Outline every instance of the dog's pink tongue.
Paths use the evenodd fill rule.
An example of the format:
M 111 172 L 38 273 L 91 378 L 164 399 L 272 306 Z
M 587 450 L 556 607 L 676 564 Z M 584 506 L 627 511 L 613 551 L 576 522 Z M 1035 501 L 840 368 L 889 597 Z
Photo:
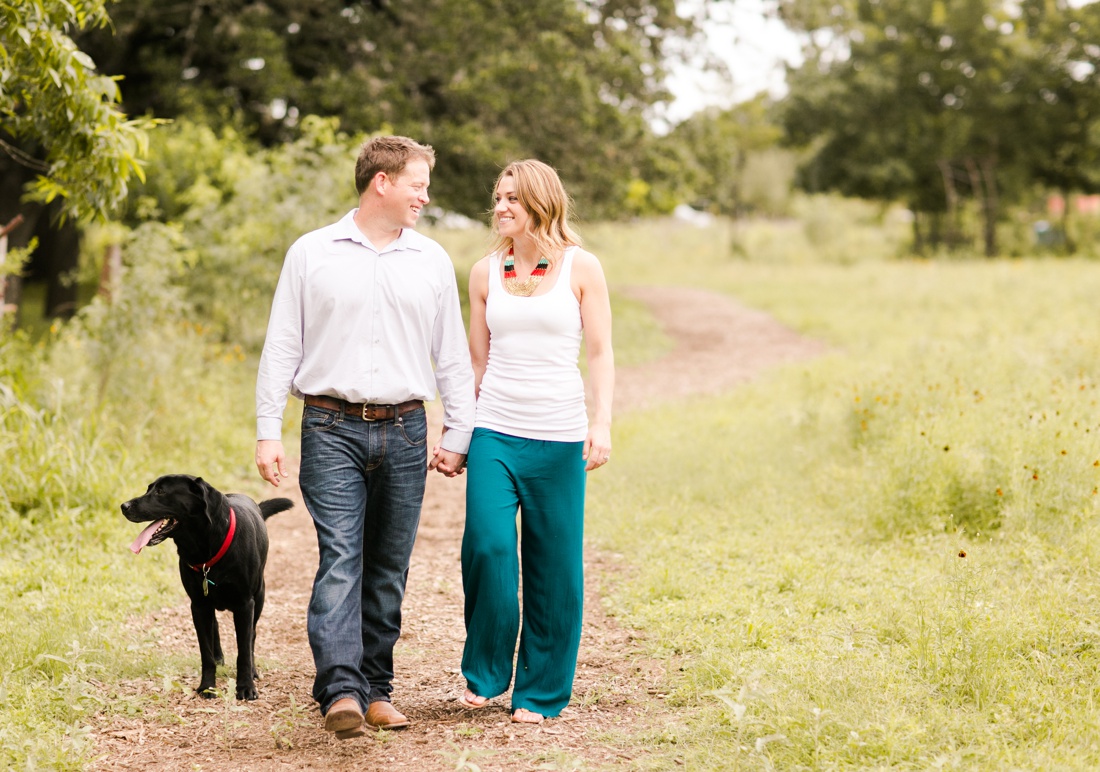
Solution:
M 131 551 L 137 555 L 148 543 L 156 531 L 165 522 L 163 519 L 152 522 L 149 526 L 144 529 L 130 546 Z

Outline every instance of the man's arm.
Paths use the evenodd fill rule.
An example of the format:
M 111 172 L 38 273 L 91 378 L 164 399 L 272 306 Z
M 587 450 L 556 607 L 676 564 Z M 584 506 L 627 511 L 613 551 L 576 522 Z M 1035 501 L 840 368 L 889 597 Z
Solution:
M 433 336 L 433 353 L 437 387 L 444 409 L 444 431 L 429 467 L 450 476 L 461 474 L 473 429 L 475 400 L 473 371 L 471 366 L 470 353 L 463 324 L 453 266 L 447 278 L 449 286 L 444 293 Z
M 282 416 L 294 376 L 302 360 L 303 321 L 302 317 L 300 281 L 295 268 L 297 250 L 292 246 L 285 259 L 273 300 L 265 342 L 258 369 L 256 391 L 257 441 L 255 461 L 261 478 L 278 487 L 280 475 L 285 480 L 288 474 L 284 448 L 281 440 Z

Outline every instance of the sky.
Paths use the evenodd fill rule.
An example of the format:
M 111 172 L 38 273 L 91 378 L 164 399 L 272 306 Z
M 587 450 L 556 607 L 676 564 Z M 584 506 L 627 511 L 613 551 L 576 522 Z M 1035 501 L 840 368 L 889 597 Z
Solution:
M 766 15 L 767 0 L 737 0 L 737 3 L 716 3 L 711 6 L 713 18 L 704 24 L 708 49 L 726 62 L 730 69 L 732 84 L 699 63 L 671 67 L 666 84 L 676 97 L 668 107 L 665 121 L 674 125 L 707 106 L 729 107 L 766 91 L 779 98 L 786 92 L 784 63 L 801 64 L 800 43 L 795 34 L 779 21 Z M 688 11 L 694 3 L 685 2 Z
M 681 13 L 688 14 L 705 4 L 710 6 L 714 18 L 703 24 L 709 50 L 722 58 L 729 65 L 733 85 L 699 63 L 671 66 L 666 84 L 676 98 L 669 105 L 664 117 L 653 123 L 658 131 L 666 130 L 703 108 L 711 106 L 726 108 L 766 91 L 778 99 L 786 93 L 784 64 L 800 65 L 802 61 L 799 38 L 777 19 L 768 17 L 766 11 L 775 5 L 767 0 L 738 0 L 731 2 L 712 3 L 707 0 L 681 0 Z M 1071 6 L 1078 7 L 1094 3 L 1100 0 L 1067 0 Z

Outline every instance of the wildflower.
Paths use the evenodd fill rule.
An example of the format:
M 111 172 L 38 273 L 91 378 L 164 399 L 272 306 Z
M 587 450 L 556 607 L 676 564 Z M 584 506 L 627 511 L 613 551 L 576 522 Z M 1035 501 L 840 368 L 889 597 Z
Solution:
M 958 555 L 959 558 L 966 558 L 967 554 L 965 550 L 959 550 Z

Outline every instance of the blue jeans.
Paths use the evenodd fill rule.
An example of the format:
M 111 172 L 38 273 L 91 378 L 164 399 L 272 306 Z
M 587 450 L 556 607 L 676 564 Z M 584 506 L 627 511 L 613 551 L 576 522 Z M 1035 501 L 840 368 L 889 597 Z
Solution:
M 307 630 L 316 668 L 313 694 L 324 714 L 337 699 L 351 695 L 365 708 L 372 702 L 390 699 L 393 675 L 393 650 L 401 629 L 401 606 L 425 488 L 427 469 L 427 426 L 425 410 L 415 410 L 393 420 L 370 422 L 332 410 L 306 405 L 302 422 L 300 487 L 317 532 L 320 559 L 307 616 Z

